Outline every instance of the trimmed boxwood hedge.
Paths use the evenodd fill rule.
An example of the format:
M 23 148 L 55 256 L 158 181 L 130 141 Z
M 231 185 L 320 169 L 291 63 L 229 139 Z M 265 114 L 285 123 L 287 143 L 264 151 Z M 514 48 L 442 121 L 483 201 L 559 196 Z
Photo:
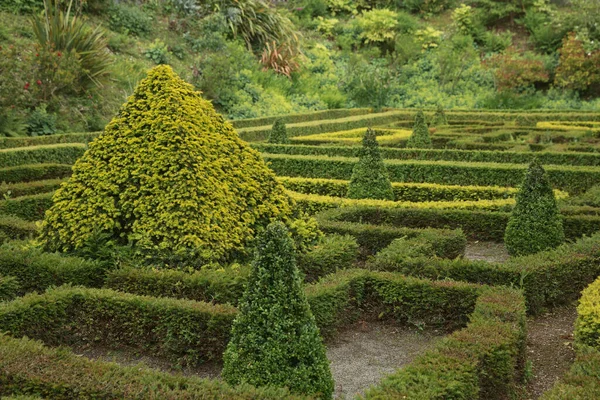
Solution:
M 515 164 L 479 163 L 436 161 L 388 160 L 386 166 L 391 180 L 402 182 L 419 182 L 440 183 L 454 185 L 504 186 L 519 186 L 527 165 Z M 270 167 L 280 176 L 297 176 L 315 178 L 344 179 L 350 179 L 353 168 L 357 161 L 355 158 L 269 154 L 263 154 L 263 158 L 270 163 Z M 546 170 L 550 181 L 554 187 L 572 193 L 579 193 L 588 189 L 600 180 L 600 168 L 594 167 L 570 166 L 548 166 Z
M 64 180 L 62 179 L 50 179 L 46 180 L 41 180 L 29 182 L 13 183 L 7 184 L 5 183 L 0 185 L 0 198 L 8 199 L 18 197 L 52 192 L 56 190 Z
M 19 288 L 19 284 L 16 278 L 11 276 L 6 276 L 0 275 L 0 301 L 9 300 L 16 297 Z
M 14 183 L 27 182 L 51 179 L 58 179 L 65 178 L 71 175 L 72 166 L 63 164 L 36 164 L 32 165 L 23 165 L 14 167 L 0 168 L 0 182 L 9 183 Z
M 600 153 L 546 152 L 524 152 L 480 150 L 438 149 L 412 149 L 381 147 L 381 153 L 384 159 L 397 160 L 451 161 L 497 163 L 526 164 L 537 158 L 545 165 L 600 166 Z M 359 146 L 330 146 L 290 145 L 279 145 L 263 143 L 253 143 L 252 147 L 264 153 L 277 154 L 325 156 L 340 157 L 358 157 Z
M 39 232 L 36 223 L 24 220 L 15 216 L 10 216 L 0 215 L 0 232 L 6 235 L 7 238 L 14 239 L 23 239 L 32 238 L 38 235 Z
M 210 380 L 165 373 L 137 365 L 129 367 L 110 362 L 96 361 L 75 354 L 65 348 L 57 349 L 48 348 L 38 341 L 27 339 L 16 339 L 0 333 L 0 395 L 23 394 L 41 395 L 57 400 L 70 400 L 80 398 L 91 398 L 101 400 L 137 400 L 150 398 L 164 400 L 231 399 L 244 400 L 309 399 L 305 397 L 289 395 L 288 390 L 277 388 L 253 388 L 247 385 L 233 388 L 218 380 Z
M 58 164 L 74 164 L 77 159 L 82 156 L 85 151 L 87 146 L 84 144 L 58 144 L 51 145 L 27 147 L 11 149 L 4 149 L 0 150 L 0 168 L 31 164 L 57 163 Z
M 363 115 L 371 113 L 373 109 L 365 108 L 356 108 L 352 109 L 336 109 L 316 111 L 307 113 L 289 114 L 280 116 L 252 118 L 229 121 L 237 129 L 243 128 L 272 125 L 276 119 L 280 119 L 286 124 L 307 122 L 311 121 L 332 119 Z
M 0 138 L 0 149 L 9 149 L 32 146 L 39 146 L 74 143 L 87 144 L 100 134 L 100 132 L 85 132 L 83 133 L 79 133 L 57 134 L 44 136 L 28 137 L 4 137 Z
M 17 197 L 13 199 L 4 200 L 0 201 L 0 214 L 10 215 L 18 217 L 28 221 L 38 221 L 44 218 L 45 213 L 52 205 L 52 199 L 54 192 L 49 192 L 32 195 Z

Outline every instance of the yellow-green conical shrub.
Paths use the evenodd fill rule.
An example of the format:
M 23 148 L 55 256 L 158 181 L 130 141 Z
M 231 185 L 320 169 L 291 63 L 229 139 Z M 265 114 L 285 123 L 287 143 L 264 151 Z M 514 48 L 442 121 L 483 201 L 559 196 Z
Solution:
M 53 205 L 46 213 L 40 240 L 48 251 L 70 251 L 80 248 L 99 234 L 121 243 L 129 243 L 146 254 L 161 257 L 191 251 L 208 260 L 218 259 L 241 247 L 272 220 L 291 214 L 290 201 L 284 190 L 259 154 L 240 139 L 235 131 L 194 88 L 178 77 L 169 66 L 162 65 L 152 69 L 101 135 L 92 142 L 83 156 L 74 164 L 72 177 L 54 194 Z

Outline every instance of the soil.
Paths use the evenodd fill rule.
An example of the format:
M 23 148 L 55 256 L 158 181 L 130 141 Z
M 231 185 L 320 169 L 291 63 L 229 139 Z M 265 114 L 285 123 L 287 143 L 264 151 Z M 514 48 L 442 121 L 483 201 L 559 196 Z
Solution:
M 364 393 L 367 388 L 380 382 L 383 377 L 392 373 L 397 369 L 413 361 L 415 357 L 432 346 L 438 338 L 443 337 L 442 333 L 431 331 L 422 332 L 404 327 L 393 327 L 380 322 L 360 322 L 342 332 L 333 340 L 327 344 L 327 353 L 335 383 L 335 399 L 353 399 L 358 394 Z M 222 367 L 221 363 L 213 362 L 192 368 L 177 368 L 163 358 L 142 356 L 129 349 L 113 350 L 97 346 L 90 347 L 72 346 L 73 351 L 77 354 L 93 359 L 116 362 L 122 365 L 141 365 L 167 372 L 214 379 L 219 378 Z
M 526 394 L 523 399 L 531 400 L 539 398 L 542 393 L 552 388 L 555 382 L 568 371 L 575 358 L 573 347 L 573 333 L 576 316 L 576 303 L 568 306 L 557 308 L 548 313 L 529 319 L 528 324 L 527 357 L 531 364 L 533 375 L 526 386 Z
M 503 243 L 474 241 L 476 242 L 468 242 L 466 246 L 464 257 L 470 260 L 481 260 L 491 262 L 506 262 L 510 257 Z

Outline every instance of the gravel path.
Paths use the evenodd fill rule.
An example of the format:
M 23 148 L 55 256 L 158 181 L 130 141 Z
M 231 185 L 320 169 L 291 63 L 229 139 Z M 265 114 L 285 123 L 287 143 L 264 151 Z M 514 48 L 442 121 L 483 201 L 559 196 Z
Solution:
M 471 260 L 482 260 L 492 262 L 503 262 L 509 259 L 509 255 L 503 243 L 489 242 L 478 242 L 468 242 L 465 251 L 464 258 Z

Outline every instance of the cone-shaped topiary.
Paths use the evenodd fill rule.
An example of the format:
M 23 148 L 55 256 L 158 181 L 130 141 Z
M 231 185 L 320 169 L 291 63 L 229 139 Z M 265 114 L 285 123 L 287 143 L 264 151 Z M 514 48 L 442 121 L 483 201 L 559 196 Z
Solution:
M 275 144 L 286 144 L 290 143 L 285 123 L 280 119 L 276 119 L 269 134 L 268 142 Z
M 47 250 L 68 251 L 80 248 L 99 233 L 119 243 L 130 243 L 144 254 L 161 257 L 170 257 L 174 254 L 194 253 L 207 260 L 214 260 L 243 245 L 272 220 L 290 214 L 290 201 L 283 188 L 257 152 L 240 139 L 235 131 L 194 88 L 178 77 L 169 66 L 161 65 L 151 70 L 101 135 L 92 142 L 83 156 L 74 164 L 72 177 L 54 194 L 53 203 L 43 221 L 40 240 Z
M 223 379 L 234 386 L 243 382 L 258 386 L 271 385 L 281 387 L 288 387 L 292 392 L 300 394 L 315 394 L 324 399 L 330 399 L 333 391 L 333 381 L 325 351 L 319 331 L 305 295 L 303 286 L 295 260 L 293 243 L 284 225 L 278 221 L 269 225 L 264 233 L 259 237 L 255 256 L 245 292 L 239 304 L 239 311 L 233 324 L 231 339 L 224 354 L 224 364 L 222 374 Z
M 432 144 L 428 129 L 423 112 L 419 110 L 415 118 L 415 123 L 413 128 L 413 132 L 407 141 L 406 148 L 431 148 Z
M 447 125 L 448 121 L 444 110 L 440 103 L 439 105 L 438 103 L 437 109 L 433 117 L 432 121 L 432 125 L 437 126 L 443 125 Z
M 547 178 L 545 171 L 538 160 L 534 160 L 529 166 L 523 183 L 517 195 L 516 203 L 506 229 L 504 238 L 506 246 L 510 254 L 515 256 L 531 254 L 559 246 L 564 240 L 564 234 L 562 222 L 553 191 Z
M 357 199 L 366 198 L 377 199 L 394 200 L 394 194 L 391 183 L 388 176 L 387 170 L 383 162 L 380 152 L 379 146 L 374 131 L 368 128 L 362 140 L 362 147 L 359 154 L 359 162 L 354 166 L 347 194 L 347 198 Z

